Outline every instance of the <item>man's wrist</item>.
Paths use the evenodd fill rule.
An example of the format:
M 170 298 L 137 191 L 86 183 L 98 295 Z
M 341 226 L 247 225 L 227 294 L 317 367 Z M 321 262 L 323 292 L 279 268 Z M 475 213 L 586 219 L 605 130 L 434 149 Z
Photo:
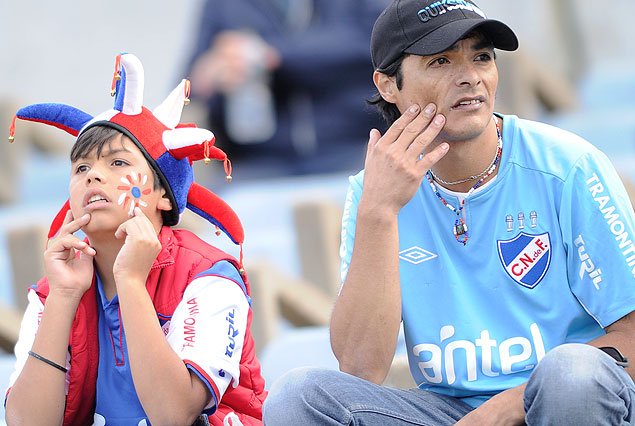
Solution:
M 376 225 L 384 225 L 389 224 L 397 220 L 398 214 L 398 210 L 393 209 L 383 203 L 374 203 L 362 197 L 358 205 L 357 221 L 362 220 L 375 222 Z

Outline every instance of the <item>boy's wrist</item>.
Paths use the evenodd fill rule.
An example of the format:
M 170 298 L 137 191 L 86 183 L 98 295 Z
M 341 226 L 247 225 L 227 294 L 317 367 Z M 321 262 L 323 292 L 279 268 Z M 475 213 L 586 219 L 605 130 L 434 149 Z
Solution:
M 83 294 L 77 294 L 77 292 L 66 292 L 57 290 L 51 290 L 45 301 L 45 306 L 49 311 L 53 308 L 57 310 L 66 311 L 70 313 L 74 316 Z
M 145 292 L 146 279 L 142 279 L 133 277 L 119 277 L 115 276 L 115 281 L 117 288 L 117 292 L 120 293 L 136 289 L 140 289 Z
M 58 300 L 70 304 L 78 304 L 85 292 L 85 290 L 67 289 L 59 289 L 54 287 L 50 287 L 49 294 L 47 300 L 51 299 Z

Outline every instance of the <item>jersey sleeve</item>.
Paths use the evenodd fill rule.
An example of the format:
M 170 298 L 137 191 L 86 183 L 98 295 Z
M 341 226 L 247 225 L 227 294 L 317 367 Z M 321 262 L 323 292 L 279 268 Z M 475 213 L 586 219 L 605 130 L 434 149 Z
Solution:
M 346 278 L 351 260 L 354 243 L 356 225 L 357 211 L 362 192 L 363 175 L 363 171 L 358 174 L 349 178 L 349 186 L 346 197 L 342 219 L 341 242 L 340 247 L 341 269 L 341 278 L 342 286 Z
M 214 411 L 230 383 L 235 387 L 238 385 L 240 373 L 240 363 L 249 307 L 249 301 L 241 281 L 237 282 L 230 277 L 223 276 L 211 270 L 200 275 L 191 282 L 186 289 L 182 300 L 173 313 L 166 338 L 170 345 L 190 370 L 194 372 L 206 385 L 212 394 L 212 398 L 204 409 L 209 413 Z M 240 277 L 236 270 L 236 277 Z
M 27 296 L 28 300 L 28 304 L 22 319 L 18 339 L 14 349 L 16 360 L 13 371 L 9 379 L 8 387 L 5 393 L 5 405 L 6 403 L 6 397 L 21 373 L 28 357 L 28 353 L 31 349 L 39 326 L 44 309 L 44 306 L 37 294 L 33 289 L 29 289 Z M 67 395 L 70 376 L 70 354 L 67 354 L 66 366 L 67 370 L 66 377 L 65 390 Z
M 592 151 L 582 156 L 576 163 L 564 182 L 559 218 L 563 235 L 563 241 L 567 250 L 568 279 L 571 290 L 590 315 L 604 328 L 635 310 L 635 223 L 632 205 L 624 186 L 611 163 L 605 155 L 598 151 Z

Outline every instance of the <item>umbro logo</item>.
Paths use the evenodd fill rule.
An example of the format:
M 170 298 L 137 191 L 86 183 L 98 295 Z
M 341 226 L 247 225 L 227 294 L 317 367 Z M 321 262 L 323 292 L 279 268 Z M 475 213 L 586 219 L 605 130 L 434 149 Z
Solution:
M 399 258 L 406 261 L 416 265 L 421 263 L 438 257 L 438 255 L 417 246 L 412 247 L 404 250 L 399 253 Z

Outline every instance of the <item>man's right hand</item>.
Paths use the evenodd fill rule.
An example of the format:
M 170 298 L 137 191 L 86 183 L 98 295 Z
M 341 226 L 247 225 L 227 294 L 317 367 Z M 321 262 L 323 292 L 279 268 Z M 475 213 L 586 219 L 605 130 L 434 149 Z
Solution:
M 371 130 L 366 158 L 362 200 L 359 205 L 365 204 L 373 210 L 387 208 L 396 215 L 412 198 L 421 184 L 426 172 L 448 152 L 449 146 L 445 141 L 432 149 L 433 142 L 445 124 L 445 117 L 439 114 L 435 116 L 436 108 L 435 104 L 429 104 L 422 111 L 418 105 L 413 105 L 398 119 L 390 127 L 383 136 L 375 129 Z
M 75 220 L 70 209 L 58 234 L 54 239 L 49 240 L 48 247 L 44 254 L 44 259 L 46 274 L 48 278 L 51 294 L 58 294 L 68 298 L 79 300 L 90 287 L 93 277 L 93 257 L 96 253 L 96 250 L 73 234 L 79 230 L 90 221 L 90 215 L 87 214 Z M 77 251 L 82 252 L 77 257 Z
M 427 170 L 448 152 L 449 146 L 444 142 L 435 147 L 434 143 L 445 122 L 445 117 L 436 113 L 436 107 L 431 103 L 422 112 L 418 105 L 413 106 L 398 119 L 383 136 L 375 128 L 371 131 L 366 160 L 362 193 L 357 210 L 354 246 L 348 273 L 332 314 L 330 332 L 333 351 L 339 362 L 340 370 L 378 384 L 382 383 L 388 372 L 395 353 L 401 319 L 401 294 L 399 272 L 399 241 L 398 214 L 402 207 L 411 200 L 418 189 Z

